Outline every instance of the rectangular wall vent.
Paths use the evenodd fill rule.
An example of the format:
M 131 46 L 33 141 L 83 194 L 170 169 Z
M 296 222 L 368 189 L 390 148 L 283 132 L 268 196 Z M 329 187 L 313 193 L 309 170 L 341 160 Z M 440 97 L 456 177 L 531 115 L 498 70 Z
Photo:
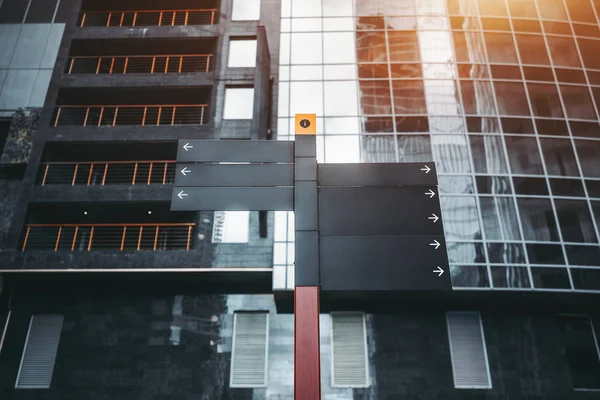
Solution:
M 367 387 L 369 383 L 368 365 L 367 360 L 366 327 L 365 317 L 363 313 L 336 313 L 331 315 L 332 343 L 332 387 Z
M 33 315 L 31 319 L 22 357 L 21 363 L 17 379 L 16 388 L 27 389 L 38 389 L 49 388 L 51 381 L 57 353 L 64 317 L 61 315 Z
M 234 314 L 234 321 L 232 351 L 231 371 L 230 378 L 230 387 L 246 388 L 265 387 L 267 383 L 268 355 L 268 326 L 269 314 L 266 312 L 240 312 Z
M 476 312 L 447 312 L 447 321 L 455 388 L 492 388 L 484 336 L 480 314 Z

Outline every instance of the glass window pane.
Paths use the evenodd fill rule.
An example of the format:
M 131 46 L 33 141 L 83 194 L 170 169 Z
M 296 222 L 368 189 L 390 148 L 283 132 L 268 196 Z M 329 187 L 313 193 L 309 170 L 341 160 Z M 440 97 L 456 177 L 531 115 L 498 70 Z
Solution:
M 292 1 L 292 17 L 320 17 L 322 14 L 322 0 L 304 0 L 302 1 Z
M 575 289 L 586 290 L 595 290 L 600 291 L 600 269 L 583 269 L 571 268 L 571 273 Z M 594 382 L 596 388 L 600 390 L 600 384 L 596 384 L 596 382 L 600 382 L 600 363 L 597 363 L 596 371 L 595 376 L 592 376 L 592 380 L 589 382 Z M 589 354 L 594 354 L 593 352 L 589 352 Z M 591 386 L 586 385 L 587 388 Z
M 328 64 L 345 63 L 356 63 L 356 54 L 355 37 L 353 32 L 337 32 L 335 33 L 324 33 L 324 63 Z
M 260 7 L 261 3 L 260 0 L 233 0 L 232 11 L 232 20 L 236 21 L 249 20 L 260 20 Z
M 356 11 L 356 15 L 363 15 L 367 16 L 376 15 L 415 15 L 416 11 L 415 6 L 413 1 L 405 1 L 401 2 L 385 0 L 369 0 L 367 1 L 358 1 L 355 3 Z
M 580 49 L 584 64 L 586 68 L 596 69 L 600 69 L 600 53 L 598 52 L 598 48 L 600 44 L 600 41 L 596 40 L 588 39 L 584 39 L 578 38 L 577 41 Z
M 566 354 L 566 359 L 568 363 L 573 381 L 573 386 L 578 389 L 600 389 L 600 364 L 598 343 L 594 331 L 591 319 L 587 316 L 562 315 L 559 317 L 563 330 L 564 346 Z M 598 284 L 599 271 L 587 270 L 577 270 L 580 271 L 590 271 L 579 273 L 589 277 Z
M 487 247 L 488 249 L 488 255 L 490 263 L 503 264 L 525 264 L 526 262 L 524 250 L 522 245 L 517 243 L 488 243 Z
M 567 9 L 572 21 L 576 21 L 597 24 L 596 16 L 592 7 L 590 0 L 567 0 L 566 3 Z
M 322 64 L 322 33 L 293 33 L 291 39 L 291 64 Z
M 524 66 L 523 71 L 526 80 L 531 81 L 535 81 L 556 82 L 551 68 L 536 67 Z
M 456 85 L 455 80 L 425 80 L 425 87 L 426 93 L 425 98 L 427 106 L 426 109 L 430 114 L 445 115 L 458 115 L 461 111 L 461 104 Z M 399 113 L 404 113 L 404 111 L 399 111 Z M 400 83 L 404 81 L 396 81 Z M 396 95 L 396 90 L 393 91 Z
M 427 31 L 419 31 L 419 42 L 422 62 L 443 63 L 450 63 L 453 57 L 452 48 L 450 41 L 450 37 L 447 32 Z
M 341 65 L 324 65 L 323 68 L 324 80 L 337 80 L 356 79 L 357 77 L 356 65 L 350 64 L 345 64 Z
M 389 75 L 388 64 L 358 64 L 358 74 L 359 78 L 364 79 L 388 79 Z M 401 65 L 407 65 L 405 64 L 398 64 Z
M 484 32 L 485 39 L 488 57 L 491 63 L 518 63 L 517 55 L 515 49 L 512 34 L 500 33 Z
M 212 243 L 248 243 L 250 219 L 250 211 L 216 211 L 214 214 L 214 220 L 212 236 Z
M 50 82 L 52 74 L 52 70 L 39 70 L 31 95 L 29 105 L 31 107 L 43 107 L 46 96 Z
M 535 124 L 537 128 L 538 134 L 542 135 L 563 136 L 568 136 L 569 134 L 568 128 L 566 122 L 561 120 L 554 120 L 536 119 Z
M 363 80 L 359 81 L 360 93 L 360 101 L 361 113 L 367 115 L 379 115 L 392 114 L 391 99 L 389 81 L 366 81 Z
M 527 86 L 534 116 L 564 118 L 564 116 L 560 99 L 556 85 L 552 84 L 548 84 L 528 83 Z
M 11 61 L 10 68 L 17 69 L 35 69 L 40 68 L 43 54 L 50 32 L 51 24 L 23 24 L 19 36 Z
M 390 65 L 392 78 L 421 78 L 422 76 L 421 64 L 414 63 L 410 64 L 399 63 L 395 63 Z
M 514 176 L 513 181 L 516 194 L 531 195 L 541 195 L 548 196 L 549 194 L 547 182 L 545 178 L 522 177 L 518 177 Z
M 356 32 L 356 51 L 358 62 L 388 62 L 385 36 L 385 32 L 378 32 Z
M 494 117 L 466 117 L 468 132 L 481 133 L 501 133 L 500 125 L 498 119 Z
M 430 132 L 429 127 L 428 118 L 425 116 L 421 117 L 399 116 L 395 118 L 396 132 Z
M 509 178 L 500 176 L 476 176 L 476 182 L 479 194 L 512 194 L 512 190 Z
M 351 32 L 354 31 L 354 18 L 323 18 L 323 30 L 327 32 L 328 31 L 347 31 Z
M 0 68 L 4 69 L 8 67 L 12 58 L 13 53 L 18 39 L 22 24 L 0 24 L 0 36 L 3 40 L 0 40 Z
M 582 182 L 578 179 L 569 179 L 552 178 L 550 181 L 551 188 L 553 195 L 557 196 L 580 197 L 585 197 L 585 195 Z M 595 197 L 591 193 L 590 194 L 591 197 Z
M 521 240 L 513 198 L 509 197 L 479 197 L 486 239 L 489 240 Z
M 504 133 L 527 134 L 534 134 L 535 132 L 533 122 L 531 119 L 519 118 L 501 118 L 501 122 L 502 128 Z
M 570 118 L 579 119 L 596 119 L 596 115 L 590 95 L 587 87 L 583 86 L 574 86 L 560 85 L 561 92 L 566 109 L 567 116 Z
M 591 123 L 593 122 L 573 121 L 569 121 L 569 125 L 572 133 L 574 137 L 600 138 L 600 129 L 597 122 Z
M 38 73 L 38 69 L 30 70 L 23 70 L 13 69 L 8 71 L 4 80 L 4 84 L 0 93 L 0 110 L 13 110 L 22 107 L 29 107 L 31 95 L 33 91 Z
M 290 115 L 305 113 L 313 113 L 319 116 L 323 115 L 323 82 L 290 82 Z
M 574 265 L 589 266 L 598 267 L 598 260 L 600 260 L 600 246 L 596 245 L 565 245 L 566 254 L 570 265 Z
M 534 287 L 537 289 L 571 289 L 567 270 L 564 268 L 544 268 L 537 267 L 531 268 L 531 272 L 534 282 Z
M 465 114 L 490 115 L 497 115 L 492 87 L 490 82 L 481 80 L 474 81 L 468 80 L 461 80 L 460 84 Z
M 486 267 L 482 266 L 458 266 L 452 265 L 450 267 L 450 271 L 453 287 L 489 287 L 490 285 Z
M 569 37 L 549 36 L 548 34 L 547 39 L 550 52 L 553 61 L 556 66 L 569 67 L 580 67 L 580 62 L 576 47 L 573 39 Z
M 333 134 L 359 134 L 361 130 L 360 126 L 360 122 L 358 117 L 339 117 L 335 118 L 324 118 L 324 132 L 326 135 Z
M 582 140 L 576 140 L 574 141 L 584 176 L 589 177 L 600 178 L 600 164 L 598 161 L 598 156 L 600 153 L 600 141 Z
M 549 60 L 544 40 L 541 35 L 531 35 L 517 34 L 516 38 L 522 64 L 528 64 L 549 65 Z
M 507 16 L 508 14 L 504 2 L 502 1 L 478 0 L 478 5 L 479 11 L 481 15 L 498 16 Z
M 228 67 L 256 67 L 256 59 L 257 41 L 256 39 L 246 40 L 241 40 L 231 39 L 230 43 L 228 63 Z
M 447 194 L 473 194 L 474 192 L 473 180 L 471 176 L 449 175 L 443 175 L 438 177 L 438 182 L 440 193 Z
M 526 267 L 520 267 L 508 266 L 506 267 L 491 267 L 491 270 L 494 287 L 505 288 L 531 288 L 528 271 Z
M 451 196 L 447 195 L 440 198 L 441 201 L 444 229 L 447 241 L 460 240 L 481 240 L 481 230 L 475 197 L 467 196 Z
M 319 80 L 319 81 L 323 79 L 323 69 L 321 65 L 292 65 L 290 68 L 290 79 L 293 81 Z
M 393 80 L 392 83 L 395 111 L 398 114 L 426 114 L 427 112 L 423 82 L 419 80 Z
M 534 0 L 507 0 L 510 13 L 513 17 L 538 18 L 536 7 Z
M 502 137 L 498 136 L 480 136 L 470 135 L 469 138 L 471 146 L 471 151 L 473 158 L 475 173 L 506 174 L 507 170 L 505 154 Z
M 390 62 L 416 62 L 420 61 L 419 54 L 419 50 L 416 32 L 410 31 L 388 31 L 388 37 L 390 57 Z
M 356 81 L 338 81 L 330 82 L 324 81 L 324 88 L 325 95 L 324 104 L 324 115 L 331 116 L 349 116 L 358 114 L 358 86 Z
M 496 81 L 494 84 L 500 114 L 505 115 L 530 115 L 525 89 L 521 82 L 500 82 Z
M 535 20 L 531 20 L 513 19 L 513 27 L 515 32 L 530 32 L 541 33 L 542 31 L 541 25 L 539 21 Z
M 548 173 L 552 175 L 571 176 L 579 176 L 579 173 L 572 145 L 570 140 L 544 138 L 540 138 L 541 145 Z
M 595 232 L 587 201 L 567 200 L 562 200 L 556 199 L 555 204 L 564 242 L 577 242 L 594 243 L 598 242 Z
M 360 139 L 358 135 L 348 136 L 337 135 L 333 136 L 324 136 L 325 162 L 330 163 L 358 163 L 360 160 Z
M 334 17 L 353 16 L 353 0 L 328 0 L 323 2 L 323 16 L 328 17 Z
M 361 118 L 362 128 L 362 133 L 389 133 L 394 132 L 394 121 L 393 117 L 374 117 L 366 116 Z
M 536 139 L 531 137 L 524 137 L 506 136 L 505 139 L 510 164 L 513 174 L 525 174 L 542 175 L 544 174 L 538 148 Z
M 447 244 L 448 258 L 450 263 L 465 263 L 469 264 L 478 263 L 486 263 L 484 247 L 482 243 L 455 243 L 451 242 Z
M 420 162 L 433 161 L 430 139 L 430 136 L 420 135 L 404 135 L 397 138 L 398 144 L 398 148 L 399 162 Z
M 253 115 L 254 89 L 252 88 L 225 88 L 225 94 L 223 119 L 252 119 Z
M 468 150 L 468 143 L 465 135 L 431 135 L 431 142 L 435 161 L 439 172 L 460 173 L 467 173 L 471 172 L 470 161 Z
M 565 263 L 564 257 L 561 246 L 557 244 L 544 244 L 530 243 L 526 245 L 529 261 L 532 264 L 547 264 L 564 265 Z
M 550 0 L 536 0 L 538 4 L 538 8 L 542 19 L 557 20 L 567 21 L 568 20 L 565 8 L 562 1 Z
M 305 32 L 322 31 L 322 18 L 292 18 L 291 22 L 292 24 L 292 32 Z
M 481 32 L 477 32 L 469 31 L 465 32 L 461 31 L 452 31 L 455 53 L 456 62 L 485 63 L 486 61 L 484 42 Z
M 367 163 L 383 163 L 396 162 L 395 140 L 393 136 L 360 136 L 361 157 L 360 162 Z
M 518 198 L 518 205 L 525 238 L 525 240 L 534 241 L 559 241 L 556 222 L 550 200 L 542 198 Z

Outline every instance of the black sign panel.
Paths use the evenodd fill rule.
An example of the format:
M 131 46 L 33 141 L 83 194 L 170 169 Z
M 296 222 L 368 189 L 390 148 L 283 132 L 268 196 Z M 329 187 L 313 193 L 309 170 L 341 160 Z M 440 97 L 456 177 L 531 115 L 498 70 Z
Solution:
M 241 186 L 252 187 L 289 186 L 294 186 L 294 164 L 255 164 L 233 165 L 211 164 L 188 164 L 178 164 L 175 179 L 175 186 L 190 186 L 237 187 Z
M 171 211 L 196 211 L 200 210 L 215 211 L 242 211 L 246 210 L 259 211 L 263 210 L 280 211 L 293 211 L 294 195 L 292 187 L 272 187 L 264 188 L 242 187 L 175 187 L 173 191 L 171 202 Z
M 177 162 L 235 162 L 292 163 L 294 159 L 294 142 L 290 141 L 270 141 L 260 140 L 254 141 L 234 140 L 230 141 L 224 140 L 179 140 L 178 145 Z
M 358 237 L 331 236 L 321 237 L 319 246 L 320 256 L 321 290 L 371 291 L 452 290 L 445 244 L 443 236 L 419 237 L 415 236 L 379 237 Z
M 443 230 L 440 207 L 438 197 L 438 188 L 434 186 L 405 186 L 401 187 L 319 187 L 318 191 L 319 213 L 319 226 L 321 235 L 371 236 L 410 235 L 443 235 Z
M 424 163 L 388 163 L 358 164 L 318 164 L 318 178 L 320 186 L 403 186 L 438 185 L 435 167 L 435 163 L 431 162 Z

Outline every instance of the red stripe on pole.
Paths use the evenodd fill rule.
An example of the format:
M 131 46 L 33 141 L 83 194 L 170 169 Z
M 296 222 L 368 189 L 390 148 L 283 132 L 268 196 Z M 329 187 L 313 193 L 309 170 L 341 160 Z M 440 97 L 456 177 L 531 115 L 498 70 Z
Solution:
M 295 400 L 321 400 L 320 367 L 319 330 L 319 287 L 295 287 L 295 315 L 295 340 L 294 359 L 295 367 L 294 371 L 295 377 Z

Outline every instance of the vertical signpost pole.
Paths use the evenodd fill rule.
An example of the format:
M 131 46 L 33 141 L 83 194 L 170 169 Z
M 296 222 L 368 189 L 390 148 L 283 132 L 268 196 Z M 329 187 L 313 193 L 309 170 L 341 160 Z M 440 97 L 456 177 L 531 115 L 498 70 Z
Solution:
M 297 114 L 295 118 L 295 172 L 294 176 L 295 246 L 294 332 L 295 337 L 294 364 L 295 362 L 294 374 L 295 400 L 321 400 L 319 329 L 319 279 L 317 189 L 316 146 L 316 114 Z

